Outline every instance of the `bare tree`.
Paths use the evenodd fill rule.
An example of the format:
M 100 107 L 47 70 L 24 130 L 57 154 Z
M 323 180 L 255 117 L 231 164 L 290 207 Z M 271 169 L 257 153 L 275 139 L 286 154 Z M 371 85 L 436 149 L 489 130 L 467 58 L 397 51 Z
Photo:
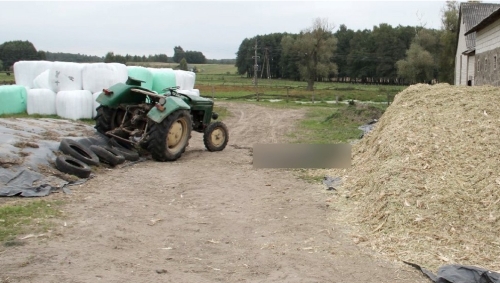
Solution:
M 335 26 L 326 19 L 317 18 L 313 21 L 313 25 L 300 33 L 296 39 L 289 37 L 283 39 L 283 48 L 287 54 L 295 54 L 301 78 L 307 81 L 307 90 L 313 90 L 315 81 L 322 77 L 327 77 L 333 73 L 337 73 L 337 65 L 331 61 L 337 46 L 337 40 L 333 34 Z

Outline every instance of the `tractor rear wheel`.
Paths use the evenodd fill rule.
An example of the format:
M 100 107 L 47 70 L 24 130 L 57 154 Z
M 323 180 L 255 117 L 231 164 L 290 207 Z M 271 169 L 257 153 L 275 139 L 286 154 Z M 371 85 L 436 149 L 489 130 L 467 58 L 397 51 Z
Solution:
M 108 131 L 112 129 L 111 121 L 113 116 L 114 110 L 106 106 L 100 105 L 100 106 L 96 108 L 97 114 L 94 118 L 96 122 L 95 128 L 99 133 L 104 134 Z
M 151 126 L 151 130 L 149 132 L 149 136 L 147 148 L 154 160 L 159 161 L 174 161 L 178 159 L 186 149 L 190 136 L 191 138 L 192 124 L 192 120 L 189 112 L 185 110 L 177 110 L 172 113 L 160 123 L 155 123 Z
M 228 130 L 225 124 L 219 121 L 212 123 L 208 126 L 204 132 L 203 141 L 204 139 L 204 144 L 208 151 L 214 152 L 215 151 L 222 151 L 226 146 L 228 142 L 229 137 L 228 136 Z

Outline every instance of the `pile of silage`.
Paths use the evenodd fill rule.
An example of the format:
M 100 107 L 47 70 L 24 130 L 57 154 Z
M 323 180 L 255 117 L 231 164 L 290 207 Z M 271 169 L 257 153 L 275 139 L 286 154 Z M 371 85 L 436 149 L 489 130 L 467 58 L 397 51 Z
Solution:
M 345 219 L 351 223 L 360 224 L 356 240 L 391 258 L 415 263 L 435 271 L 440 266 L 453 263 L 479 266 L 492 270 L 500 270 L 500 88 L 487 86 L 481 87 L 451 86 L 447 84 L 432 85 L 412 85 L 397 95 L 393 103 L 386 111 L 373 130 L 352 147 L 352 167 L 345 171 L 334 170 L 333 174 L 343 174 L 344 184 L 340 190 L 341 194 L 347 194 L 349 198 L 339 198 L 338 205 L 346 204 Z

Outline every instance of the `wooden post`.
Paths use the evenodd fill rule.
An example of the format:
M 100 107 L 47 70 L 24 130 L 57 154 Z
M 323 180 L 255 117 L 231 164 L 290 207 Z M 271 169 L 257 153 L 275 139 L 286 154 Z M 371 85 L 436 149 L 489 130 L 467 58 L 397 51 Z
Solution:
M 312 98 L 312 102 L 314 105 L 314 98 L 315 92 L 313 87 Z
M 214 86 L 212 86 L 212 100 L 214 100 Z
M 340 96 L 336 95 L 336 104 L 340 103 L 339 102 L 339 97 Z

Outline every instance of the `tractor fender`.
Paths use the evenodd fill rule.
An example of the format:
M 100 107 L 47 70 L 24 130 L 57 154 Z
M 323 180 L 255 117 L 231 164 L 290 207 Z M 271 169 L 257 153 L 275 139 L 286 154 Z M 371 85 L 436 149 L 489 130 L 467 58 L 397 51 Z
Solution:
M 177 97 L 170 96 L 166 97 L 166 102 L 164 106 L 165 107 L 164 111 L 161 111 L 154 107 L 149 111 L 147 115 L 148 117 L 149 118 L 157 123 L 161 123 L 165 118 L 173 112 L 180 109 L 186 110 L 190 110 L 190 107 L 183 99 L 178 97 Z

